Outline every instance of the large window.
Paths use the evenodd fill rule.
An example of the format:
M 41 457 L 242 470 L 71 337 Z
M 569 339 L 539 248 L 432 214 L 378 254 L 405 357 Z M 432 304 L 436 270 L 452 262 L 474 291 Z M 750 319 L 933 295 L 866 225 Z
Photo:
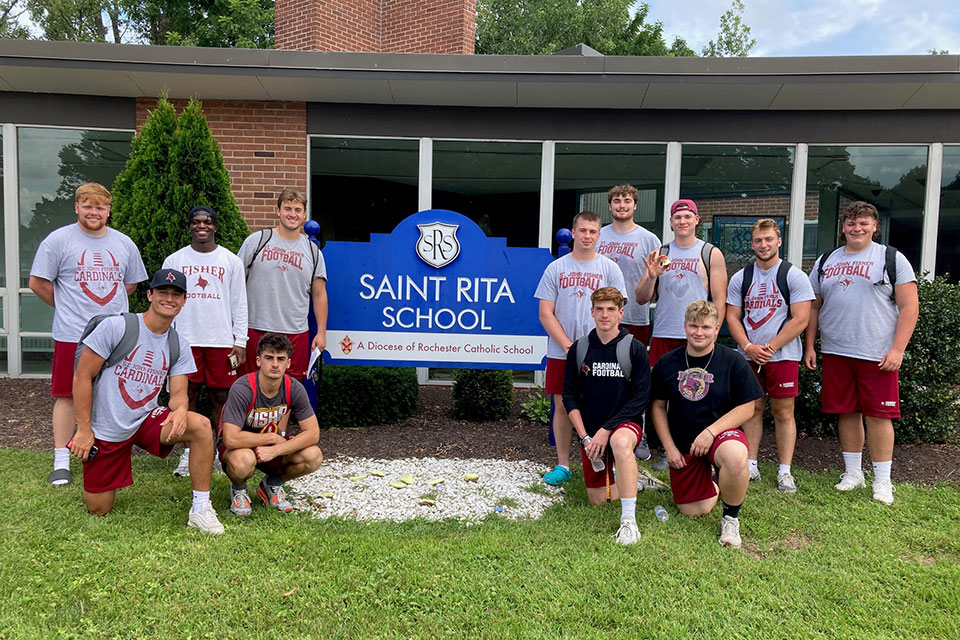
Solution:
M 955 283 L 960 282 L 960 146 L 944 147 L 940 198 L 940 213 L 937 248 L 936 275 L 948 275 L 951 282 Z
M 606 196 L 612 186 L 631 183 L 639 192 L 635 222 L 660 237 L 662 226 L 666 147 L 662 144 L 605 144 L 557 143 L 555 154 L 554 210 L 552 239 L 559 228 L 570 228 L 573 217 L 580 211 L 589 210 L 599 214 L 604 225 L 612 222 Z
M 907 258 L 915 268 L 919 268 L 927 170 L 927 146 L 811 146 L 809 150 L 807 190 L 813 192 L 817 209 L 817 253 L 821 254 L 839 243 L 839 218 L 850 203 L 863 200 L 876 206 L 880 215 L 880 242 L 896 246 Z
M 418 140 L 334 138 L 314 137 L 310 139 L 311 161 L 310 165 L 312 192 L 310 204 L 313 219 L 321 224 L 324 240 L 358 241 L 367 242 L 371 232 L 388 233 L 402 220 L 418 210 L 418 188 L 419 144 Z
M 13 288 L 18 282 L 15 274 L 10 280 L 10 295 L 19 295 L 19 318 L 9 318 L 10 322 L 20 322 L 21 373 L 49 373 L 52 359 L 53 343 L 49 336 L 54 311 L 27 290 L 30 268 L 40 242 L 53 230 L 76 221 L 74 199 L 76 187 L 87 182 L 97 182 L 109 188 L 125 165 L 130 150 L 131 132 L 21 127 L 17 131 L 18 192 L 19 208 L 19 292 Z
M 468 217 L 478 224 L 488 236 L 506 238 L 509 246 L 538 247 L 540 197 L 541 143 L 452 141 L 437 140 L 433 144 L 433 166 L 432 207 L 455 211 Z
M 731 276 L 753 259 L 750 241 L 750 228 L 757 219 L 768 217 L 780 222 L 784 243 L 781 252 L 781 257 L 786 257 L 791 190 L 793 171 L 794 148 L 781 146 L 701 145 L 684 145 L 681 168 L 680 196 L 696 202 L 702 222 L 697 234 L 719 247 L 724 254 L 728 272 Z

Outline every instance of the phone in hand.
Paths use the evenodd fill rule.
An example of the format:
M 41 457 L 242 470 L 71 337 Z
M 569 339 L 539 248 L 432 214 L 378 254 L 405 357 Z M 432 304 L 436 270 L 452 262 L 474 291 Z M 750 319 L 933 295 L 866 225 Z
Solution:
M 87 462 L 93 461 L 99 450 L 96 445 L 92 445 L 88 453 Z M 67 449 L 71 449 L 73 444 L 74 440 L 75 439 L 71 438 L 67 445 Z
M 231 368 L 231 369 L 235 370 L 239 367 L 240 363 L 239 358 L 236 354 L 230 353 L 228 356 L 228 362 Z

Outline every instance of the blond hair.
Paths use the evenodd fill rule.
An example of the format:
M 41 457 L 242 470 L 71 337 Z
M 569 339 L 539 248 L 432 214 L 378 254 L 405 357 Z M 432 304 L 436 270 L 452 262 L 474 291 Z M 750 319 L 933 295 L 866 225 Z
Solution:
M 751 228 L 751 238 L 758 231 L 766 231 L 772 229 L 775 231 L 777 238 L 781 238 L 781 232 L 778 224 L 773 219 L 767 218 L 763 218 L 756 221 Z
M 81 185 L 76 189 L 75 196 L 75 202 L 79 204 L 84 201 L 88 201 L 94 204 L 110 204 L 112 199 L 111 193 L 102 184 L 90 182 Z
M 686 323 L 695 323 L 704 321 L 712 317 L 719 325 L 720 320 L 718 308 L 712 302 L 703 300 L 697 300 L 690 304 L 686 309 L 684 318 Z

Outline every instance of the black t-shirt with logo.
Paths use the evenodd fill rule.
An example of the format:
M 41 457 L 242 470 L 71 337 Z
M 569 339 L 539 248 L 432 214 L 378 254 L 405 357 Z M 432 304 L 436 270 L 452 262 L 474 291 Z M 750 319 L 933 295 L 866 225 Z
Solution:
M 736 351 L 716 344 L 714 354 L 698 357 L 686 355 L 686 346 L 675 349 L 659 359 L 652 372 L 651 395 L 652 400 L 665 400 L 667 404 L 668 425 L 675 444 L 681 453 L 688 454 L 693 441 L 704 429 L 737 406 L 763 397 L 763 392 L 754 374 L 744 359 Z

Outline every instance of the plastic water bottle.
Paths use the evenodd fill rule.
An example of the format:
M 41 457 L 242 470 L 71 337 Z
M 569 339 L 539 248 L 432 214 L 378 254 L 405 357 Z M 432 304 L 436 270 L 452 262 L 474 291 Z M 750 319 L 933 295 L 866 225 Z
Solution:
M 661 505 L 654 506 L 654 512 L 657 519 L 661 522 L 665 522 L 669 519 L 669 515 L 665 508 Z
M 594 459 L 591 458 L 591 465 L 594 472 L 599 472 L 604 471 L 605 465 L 602 458 Z

